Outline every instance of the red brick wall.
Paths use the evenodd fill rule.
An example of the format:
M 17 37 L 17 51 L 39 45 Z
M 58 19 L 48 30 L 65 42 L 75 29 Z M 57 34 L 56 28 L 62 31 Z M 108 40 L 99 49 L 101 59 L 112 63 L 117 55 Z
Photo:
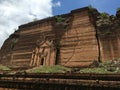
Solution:
M 120 34 L 119 29 L 116 29 L 114 32 L 109 35 L 103 35 L 99 37 L 100 39 L 100 43 L 101 57 L 102 62 L 103 61 L 107 60 L 111 60 L 120 58 Z
M 81 66 L 86 66 L 91 64 L 94 60 L 98 60 L 98 48 L 96 36 L 96 32 L 94 27 L 91 21 L 90 20 L 91 17 L 88 15 L 90 14 L 88 8 L 84 8 L 82 9 L 73 11 L 70 13 L 62 16 L 68 17 L 66 18 L 71 18 L 70 21 L 70 28 L 68 29 L 64 29 L 61 27 L 55 28 L 54 24 L 56 23 L 55 21 L 55 17 L 50 18 L 26 24 L 19 27 L 20 36 L 18 41 L 15 45 L 12 51 L 12 54 L 10 50 L 8 51 L 7 43 L 11 44 L 10 43 L 10 38 L 6 41 L 5 42 L 0 52 L 4 54 L 0 56 L 1 57 L 1 61 L 3 61 L 3 56 L 6 56 L 11 53 L 11 56 L 14 56 L 7 59 L 6 59 L 8 63 L 9 61 L 14 65 L 29 65 L 31 59 L 32 53 L 32 51 L 36 48 L 36 44 L 37 40 L 43 41 L 43 36 L 50 40 L 54 40 L 57 43 L 59 43 L 59 47 L 60 51 L 58 55 L 57 53 L 58 57 L 57 64 L 68 66 L 78 67 Z M 8 53 L 5 53 L 6 52 Z
M 71 29 L 62 36 L 63 39 L 61 40 L 62 44 L 62 46 L 60 50 L 60 59 L 59 63 L 63 65 L 70 66 L 79 66 L 77 67 L 82 66 L 86 66 L 93 62 L 93 60 L 98 60 L 98 48 L 96 36 L 96 32 L 94 27 L 90 20 L 89 13 L 87 10 L 85 11 L 74 13 L 73 14 L 73 19 Z

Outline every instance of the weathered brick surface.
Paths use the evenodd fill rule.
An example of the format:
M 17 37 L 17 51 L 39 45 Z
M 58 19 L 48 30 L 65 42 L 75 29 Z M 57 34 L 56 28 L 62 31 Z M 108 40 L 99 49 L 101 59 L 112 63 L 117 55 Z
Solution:
M 92 25 L 89 18 L 90 18 L 87 11 L 83 11 L 85 12 L 80 12 L 73 14 L 74 16 L 71 28 L 68 32 L 68 35 L 66 34 L 62 36 L 67 38 L 66 39 L 62 39 L 63 44 L 62 42 L 61 46 L 62 44 L 62 49 L 59 51 L 61 52 L 60 55 L 60 64 L 68 66 L 86 66 L 90 64 L 94 60 L 98 60 L 98 50 L 97 41 L 95 36 L 96 34 L 94 26 Z
M 49 61 L 45 61 L 51 59 L 45 59 L 44 61 L 46 64 L 47 65 L 59 64 L 62 65 L 74 67 L 87 66 L 91 64 L 94 60 L 97 60 L 98 61 L 99 54 L 98 53 L 98 46 L 96 36 L 96 32 L 95 28 L 90 20 L 91 17 L 90 16 L 89 9 L 87 8 L 82 8 L 84 9 L 76 10 L 75 10 L 68 14 L 64 15 L 61 16 L 70 19 L 69 24 L 69 28 L 67 29 L 63 28 L 65 27 L 61 25 L 57 25 L 57 22 L 55 21 L 55 17 L 50 18 L 41 20 L 39 21 L 33 22 L 20 26 L 18 31 L 20 36 L 18 41 L 19 42 L 15 43 L 14 48 L 11 49 L 10 47 L 12 38 L 8 38 L 5 42 L 1 49 L 0 54 L 0 59 L 1 63 L 6 64 L 25 65 L 30 65 L 30 62 L 38 62 L 39 63 L 40 58 L 43 59 L 42 56 L 37 55 L 39 54 L 42 55 L 41 53 L 46 51 L 41 51 L 39 50 L 43 50 L 39 48 L 43 48 L 50 51 L 47 51 L 47 52 L 50 58 L 54 58 L 56 56 L 56 59 L 55 64 L 53 60 Z M 41 47 L 41 43 L 44 41 L 48 41 L 47 40 L 51 42 L 52 39 L 54 42 L 54 46 L 49 46 Z M 51 51 L 53 47 L 57 50 L 53 52 Z M 32 61 L 31 60 L 34 56 L 34 60 Z M 37 47 L 38 51 L 35 51 Z M 49 62 L 49 64 L 47 63 L 45 62 Z M 56 51 L 56 55 L 55 54 Z M 35 53 L 35 57 L 34 55 Z
M 101 58 L 102 61 L 109 60 L 117 59 L 120 58 L 120 31 L 119 33 L 120 30 L 118 29 L 116 29 L 115 32 L 111 33 L 113 34 L 101 36 L 99 38 L 101 39 L 99 40 L 100 44 Z

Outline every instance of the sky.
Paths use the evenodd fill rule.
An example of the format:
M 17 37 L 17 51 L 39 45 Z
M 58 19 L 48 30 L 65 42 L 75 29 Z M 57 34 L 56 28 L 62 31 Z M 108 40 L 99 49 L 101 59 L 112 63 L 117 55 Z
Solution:
M 120 7 L 120 0 L 0 0 L 0 47 L 1 47 L 3 43 L 9 36 L 11 34 L 16 30 L 17 30 L 19 25 L 27 23 L 33 21 L 34 19 L 38 19 L 39 20 L 47 17 L 51 17 L 56 15 L 60 15 L 63 14 L 68 13 L 72 10 L 79 8 L 85 7 L 91 5 L 96 8 L 101 12 L 107 12 L 107 13 L 115 15 L 116 11 L 117 8 Z

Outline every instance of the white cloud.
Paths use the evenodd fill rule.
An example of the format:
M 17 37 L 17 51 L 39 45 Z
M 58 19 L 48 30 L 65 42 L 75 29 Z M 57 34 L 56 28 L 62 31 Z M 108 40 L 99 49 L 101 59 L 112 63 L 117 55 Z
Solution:
M 0 0 L 0 48 L 6 38 L 8 38 L 9 35 L 14 32 L 15 29 L 20 25 L 31 21 L 35 18 L 40 19 L 50 16 L 52 16 L 52 0 Z M 60 3 L 59 2 L 54 5 L 56 6 L 60 6 Z
M 59 1 L 56 2 L 52 4 L 54 5 L 51 6 L 56 7 L 60 7 L 61 6 L 61 2 Z

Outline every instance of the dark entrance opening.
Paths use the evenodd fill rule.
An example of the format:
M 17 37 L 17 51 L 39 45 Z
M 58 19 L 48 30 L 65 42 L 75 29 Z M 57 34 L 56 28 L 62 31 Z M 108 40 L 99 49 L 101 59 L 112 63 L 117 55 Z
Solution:
M 39 65 L 43 65 L 44 63 L 44 58 L 41 59 L 41 64 Z

